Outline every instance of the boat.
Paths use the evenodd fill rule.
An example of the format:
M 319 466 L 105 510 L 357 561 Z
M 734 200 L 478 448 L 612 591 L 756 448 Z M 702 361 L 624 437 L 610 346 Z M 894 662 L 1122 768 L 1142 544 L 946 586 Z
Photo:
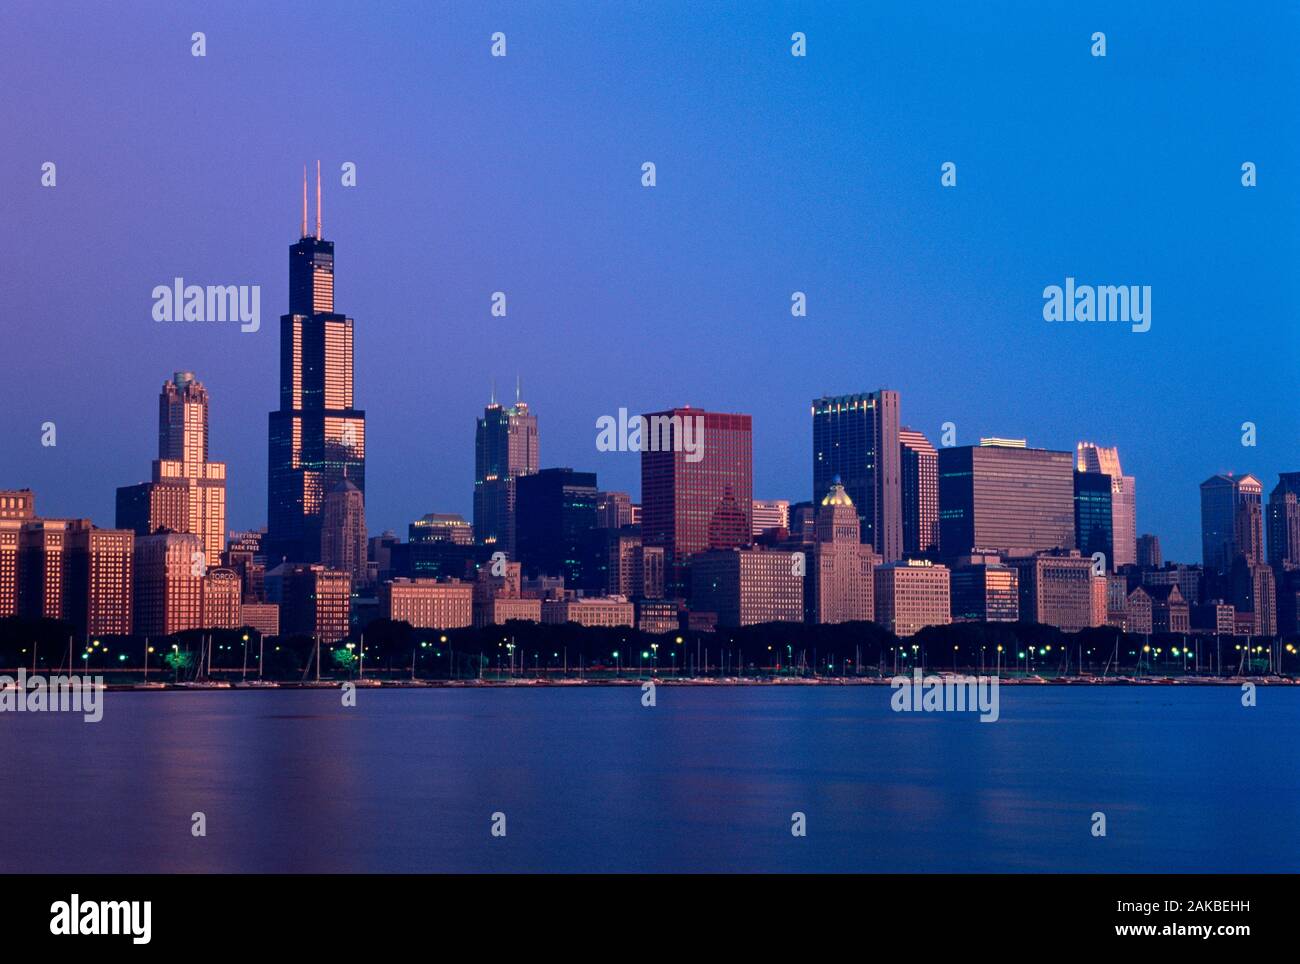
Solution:
M 274 681 L 259 679 L 243 680 L 238 681 L 233 684 L 234 688 L 249 689 L 279 688 L 279 683 Z
M 164 682 L 154 681 L 136 682 L 131 688 L 137 690 L 164 690 L 168 688 L 168 684 Z

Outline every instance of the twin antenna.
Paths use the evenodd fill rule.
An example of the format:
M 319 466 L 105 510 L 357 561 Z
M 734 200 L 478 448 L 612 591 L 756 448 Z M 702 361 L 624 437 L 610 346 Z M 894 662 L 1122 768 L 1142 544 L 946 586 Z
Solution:
M 322 235 L 321 195 L 320 164 L 319 159 L 316 163 L 316 221 L 315 238 L 321 241 Z M 304 164 L 303 185 L 303 199 L 301 237 L 308 238 L 307 229 L 308 202 L 307 197 L 307 168 Z

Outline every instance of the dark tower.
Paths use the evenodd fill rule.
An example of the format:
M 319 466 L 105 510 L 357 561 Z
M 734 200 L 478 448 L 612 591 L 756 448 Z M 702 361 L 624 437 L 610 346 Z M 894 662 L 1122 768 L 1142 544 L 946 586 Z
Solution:
M 345 477 L 365 495 L 365 412 L 353 408 L 353 319 L 333 311 L 333 242 L 322 239 L 320 177 L 318 162 L 316 231 L 313 237 L 307 234 L 307 183 L 304 169 L 302 238 L 290 248 L 289 313 L 280 318 L 280 409 L 269 414 L 268 509 L 267 555 L 271 565 L 285 557 L 294 562 L 316 562 L 321 559 L 320 530 L 325 498 Z

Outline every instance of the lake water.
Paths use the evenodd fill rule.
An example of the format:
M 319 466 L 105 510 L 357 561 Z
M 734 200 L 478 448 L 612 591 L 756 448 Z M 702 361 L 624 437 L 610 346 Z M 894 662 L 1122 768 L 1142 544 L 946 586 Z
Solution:
M 888 687 L 659 687 L 656 707 L 643 707 L 636 687 L 359 690 L 356 708 L 342 707 L 338 690 L 107 693 L 102 722 L 90 726 L 71 714 L 0 714 L 0 869 L 6 872 L 925 871 L 1247 872 L 1300 870 L 1300 687 L 1259 687 L 1257 707 L 1243 708 L 1236 687 L 1001 687 L 1001 721 L 981 724 L 974 714 L 890 712 Z M 791 813 L 806 814 L 807 837 L 791 836 Z M 489 834 L 494 811 L 506 814 L 506 837 Z M 191 835 L 191 814 L 205 813 L 207 837 Z M 1091 835 L 1093 812 L 1106 814 L 1107 837 Z

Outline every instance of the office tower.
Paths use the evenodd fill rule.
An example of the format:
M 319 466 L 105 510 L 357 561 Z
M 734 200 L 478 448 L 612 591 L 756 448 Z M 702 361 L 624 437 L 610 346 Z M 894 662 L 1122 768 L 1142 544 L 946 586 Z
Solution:
M 1267 512 L 1268 546 L 1268 563 L 1278 569 L 1300 566 L 1300 472 L 1285 472 L 1279 474 L 1279 482 L 1270 493 Z
M 84 519 L 69 521 L 65 539 L 64 617 L 72 623 L 78 636 L 83 638 L 94 635 L 128 635 L 132 633 L 134 533 L 129 530 L 101 529 Z
M 1229 575 L 1233 603 L 1238 614 L 1252 614 L 1253 618 L 1249 632 L 1255 635 L 1273 636 L 1278 631 L 1276 579 L 1272 568 L 1260 562 L 1251 560 L 1242 553 L 1234 558 Z
M 909 637 L 929 625 L 948 625 L 951 621 L 950 572 L 947 567 L 924 560 L 909 560 L 886 563 L 876 567 L 874 574 L 876 622 L 900 637 Z
M 899 393 L 895 391 L 881 390 L 877 392 L 817 398 L 812 403 L 813 435 L 813 499 L 818 500 L 829 490 L 835 477 L 840 477 L 859 514 L 862 541 L 871 545 L 886 562 L 900 559 L 904 553 L 900 455 Z
M 14 616 L 18 613 L 19 575 L 19 543 L 23 522 L 16 518 L 0 518 L 0 617 Z
M 30 489 L 0 490 L 0 519 L 23 520 L 35 518 L 34 495 Z
M 597 488 L 596 473 L 574 471 L 570 468 L 549 468 L 536 473 L 519 477 L 516 481 L 516 551 L 525 575 L 562 576 L 569 588 L 594 589 L 596 576 L 592 552 L 592 533 L 595 528 Z
M 219 566 L 225 545 L 226 463 L 208 461 L 208 392 L 190 371 L 177 371 L 163 386 L 159 396 L 158 457 L 152 464 L 152 481 L 116 489 L 116 526 L 144 537 L 163 529 L 200 536 L 207 567 Z
M 1070 453 L 1002 444 L 984 444 L 973 446 L 941 448 L 938 453 L 940 554 L 947 560 L 974 553 L 997 552 L 1005 556 L 1031 554 L 1038 550 L 1075 547 L 1073 458 Z
M 669 596 L 686 596 L 690 556 L 708 550 L 748 546 L 752 540 L 752 421 L 750 415 L 710 412 L 686 406 L 643 416 L 646 426 L 641 448 L 642 518 L 641 525 L 644 545 L 664 548 Z
M 368 571 L 367 546 L 363 494 L 345 474 L 326 495 L 322 513 L 320 561 L 326 568 L 348 572 L 352 577 L 354 586 L 366 584 Z
M 319 561 L 321 549 L 321 527 L 325 498 L 345 476 L 365 496 L 366 413 L 354 407 L 353 319 L 334 311 L 333 287 L 334 243 L 322 239 L 319 166 L 315 236 L 307 234 L 305 174 L 302 238 L 290 248 L 289 283 L 289 312 L 280 319 L 280 406 L 268 416 L 268 528 L 265 545 L 268 563 Z
M 1016 622 L 1019 618 L 1019 595 L 1018 570 L 1003 563 L 998 555 L 972 555 L 958 558 L 950 574 L 951 614 L 954 621 Z
M 280 607 L 279 616 L 281 633 L 309 636 L 322 644 L 330 644 L 346 638 L 349 632 L 352 584 L 350 572 L 330 570 L 320 564 L 282 563 L 267 571 L 266 580 L 268 597 Z
M 756 537 L 771 529 L 778 529 L 789 530 L 789 512 L 790 504 L 788 500 L 752 500 L 752 536 Z
M 408 538 L 411 543 L 421 543 L 443 542 L 470 547 L 474 544 L 474 533 L 471 524 L 459 514 L 439 513 L 428 513 L 408 525 Z
M 520 477 L 536 473 L 539 468 L 539 438 L 537 417 L 529 412 L 528 405 L 520 400 L 517 386 L 515 405 L 505 408 L 497 402 L 494 393 L 481 418 L 477 419 L 475 446 L 476 461 L 473 509 L 473 524 L 475 537 L 479 543 L 504 552 L 510 560 L 517 557 L 516 532 L 516 482 Z
M 1300 566 L 1289 564 L 1274 569 L 1277 622 L 1277 634 L 1285 636 L 1289 636 L 1300 633 Z
M 241 597 L 242 589 L 239 574 L 232 569 L 217 568 L 208 571 L 202 579 L 201 594 L 201 627 L 206 628 L 234 629 L 243 626 Z
M 1107 569 L 1113 569 L 1113 523 L 1112 500 L 1114 491 L 1110 477 L 1100 473 L 1081 472 L 1076 470 L 1074 474 L 1074 516 L 1077 547 L 1083 556 L 1091 557 L 1096 553 L 1102 553 Z
M 1238 555 L 1243 555 L 1252 563 L 1262 561 L 1262 483 L 1250 474 L 1237 477 L 1222 472 L 1206 480 L 1200 485 L 1203 561 L 1207 575 L 1224 574 L 1229 571 Z
M 18 615 L 32 619 L 44 618 L 59 619 L 63 617 L 63 581 L 65 573 L 64 558 L 68 522 L 64 520 L 34 518 L 21 523 L 17 535 L 16 572 L 17 578 L 16 609 Z
M 694 556 L 691 563 L 691 610 L 716 613 L 718 627 L 738 627 L 771 622 L 802 622 L 804 617 L 804 566 L 800 566 L 795 553 L 753 548 L 735 548 L 705 551 Z
M 1136 560 L 1136 506 L 1134 477 L 1123 475 L 1117 448 L 1113 447 L 1102 447 L 1090 442 L 1079 442 L 1077 446 L 1077 469 L 1082 472 L 1107 475 L 1111 478 L 1112 497 L 1111 501 L 1112 519 L 1113 567 L 1134 564 Z
M 633 524 L 633 507 L 629 493 L 624 492 L 598 492 L 597 497 L 596 526 L 601 529 L 619 529 Z
M 874 584 L 873 569 L 876 558 L 872 547 L 861 542 L 858 512 L 844 487 L 836 481 L 822 501 L 815 522 L 815 550 L 805 564 L 809 579 L 811 621 L 818 623 L 837 623 L 855 621 L 872 621 L 874 617 Z
M 644 547 L 639 529 L 630 526 L 619 529 L 598 529 L 594 531 L 595 546 L 593 556 L 596 569 L 596 578 L 587 580 L 594 591 L 636 599 L 662 597 L 664 593 L 664 550 L 660 547 Z
M 202 587 L 204 568 L 202 541 L 196 534 L 163 531 L 135 538 L 133 559 L 134 579 L 133 589 L 134 631 L 137 635 L 152 636 L 168 635 L 202 626 Z
M 1019 572 L 1021 620 L 1057 627 L 1066 632 L 1105 624 L 1107 617 L 1107 577 L 1094 573 L 1092 559 L 1080 556 L 1077 550 L 1065 551 L 1041 551 L 1033 555 L 1007 559 Z
M 920 432 L 903 426 L 899 431 L 900 447 L 900 475 L 902 514 L 903 552 L 914 557 L 936 552 L 938 548 L 938 495 L 937 452 L 927 438 Z
M 415 579 L 399 578 L 383 584 L 379 587 L 380 615 L 387 619 L 405 622 L 418 629 L 444 629 L 466 627 L 472 624 L 474 585 L 456 580 L 442 581 L 421 578 Z
M 1163 562 L 1159 538 L 1153 534 L 1143 534 L 1138 538 L 1136 547 L 1137 559 L 1137 565 L 1142 568 L 1160 568 Z
M 1190 632 L 1190 607 L 1175 583 L 1170 585 L 1145 587 L 1151 602 L 1151 632 L 1159 634 L 1182 634 Z

